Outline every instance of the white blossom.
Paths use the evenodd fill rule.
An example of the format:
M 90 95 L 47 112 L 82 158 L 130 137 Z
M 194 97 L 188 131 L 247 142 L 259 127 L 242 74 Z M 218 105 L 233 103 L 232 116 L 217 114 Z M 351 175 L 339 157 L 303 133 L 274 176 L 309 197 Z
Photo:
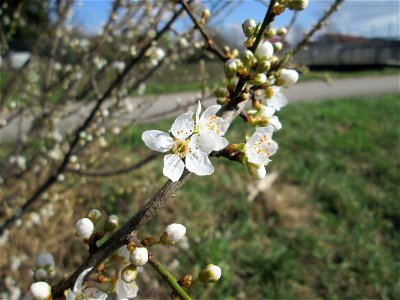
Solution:
M 30 288 L 30 292 L 32 296 L 33 300 L 45 300 L 51 297 L 51 286 L 47 283 L 43 281 L 39 281 L 32 284 Z
M 174 223 L 167 226 L 164 231 L 160 238 L 163 244 L 171 245 L 176 243 L 182 240 L 186 234 L 186 230 L 185 226 L 181 224 Z
M 210 175 L 215 171 L 208 157 L 209 153 L 224 148 L 228 143 L 225 139 L 220 137 L 227 131 L 229 123 L 222 119 L 214 115 L 220 108 L 219 104 L 212 106 L 205 110 L 200 118 L 201 105 L 200 104 L 196 114 L 196 127 L 193 118 L 194 113 L 190 111 L 177 117 L 171 128 L 171 137 L 169 134 L 156 130 L 145 131 L 142 135 L 142 139 L 147 146 L 152 150 L 164 153 L 171 150 L 173 154 L 167 154 L 164 158 L 164 163 L 163 174 L 174 182 L 178 181 L 184 170 L 185 166 L 189 171 L 201 176 Z
M 279 120 L 277 116 L 273 115 L 275 114 L 275 109 L 267 106 L 261 105 L 261 107 L 258 113 L 259 122 L 259 126 L 264 127 L 269 124 L 273 126 L 274 130 L 275 131 L 279 130 L 283 127 Z
M 142 266 L 147 263 L 148 259 L 148 252 L 147 248 L 143 247 L 137 247 L 131 252 L 130 257 L 131 263 L 138 267 Z
M 269 125 L 266 127 L 261 127 L 257 128 L 255 132 L 247 141 L 245 145 L 245 151 L 248 162 L 260 165 L 267 165 L 270 161 L 269 157 L 277 151 L 278 147 L 277 143 L 270 138 L 272 138 L 272 134 L 274 130 L 273 126 Z
M 92 268 L 87 268 L 89 269 L 84 270 L 78 277 L 75 283 L 73 290 L 69 289 L 66 296 L 66 300 L 76 300 L 80 299 L 91 300 L 100 300 L 105 299 L 109 296 L 107 294 L 103 292 L 96 288 L 92 288 L 83 286 L 83 281 L 86 275 L 86 274 L 90 272 Z
M 94 229 L 94 226 L 92 221 L 88 218 L 81 218 L 76 224 L 76 232 L 78 236 L 84 239 L 89 239 L 93 233 Z

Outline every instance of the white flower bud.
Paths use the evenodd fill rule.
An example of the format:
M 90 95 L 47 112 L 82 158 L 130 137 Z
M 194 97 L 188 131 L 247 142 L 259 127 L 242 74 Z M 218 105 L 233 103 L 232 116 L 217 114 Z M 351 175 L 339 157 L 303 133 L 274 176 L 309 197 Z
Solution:
M 51 253 L 42 253 L 38 255 L 35 260 L 35 267 L 38 268 L 54 268 L 55 264 L 54 259 Z
M 101 214 L 100 210 L 96 209 L 92 209 L 88 214 L 88 218 L 93 222 L 95 222 L 99 220 L 101 218 L 102 214 Z
M 301 11 L 305 9 L 308 5 L 308 0 L 290 0 L 287 6 L 290 10 Z
M 266 81 L 267 83 L 267 78 L 265 74 L 261 73 L 259 74 L 258 74 L 251 80 L 249 80 L 249 83 L 256 86 L 264 84 Z
M 220 278 L 222 274 L 222 271 L 220 267 L 212 264 L 208 264 L 199 274 L 199 280 L 205 283 L 212 283 L 217 282 Z
M 237 70 L 237 64 L 235 59 L 231 59 L 227 61 L 226 61 L 224 66 L 224 70 L 225 74 L 228 79 L 232 79 L 235 75 Z
M 248 67 L 251 66 L 253 59 L 254 55 L 253 54 L 250 50 L 245 50 L 241 53 L 240 58 L 244 66 Z
M 36 270 L 35 269 L 33 276 L 34 280 L 37 281 L 42 281 L 47 279 L 48 277 L 48 273 L 45 269 L 41 268 L 40 268 Z
M 248 37 L 252 36 L 255 31 L 256 27 L 256 22 L 252 19 L 247 19 L 242 25 L 242 29 L 245 36 Z
M 259 165 L 252 163 L 248 163 L 246 164 L 248 172 L 248 173 L 253 177 L 259 180 L 264 179 L 266 176 L 266 170 L 264 165 Z
M 148 252 L 147 248 L 143 247 L 137 247 L 131 252 L 130 259 L 131 263 L 138 267 L 142 266 L 147 263 L 148 259 Z
M 137 267 L 134 265 L 127 265 L 121 272 L 121 279 L 127 283 L 129 283 L 135 280 L 137 276 Z
M 88 218 L 81 218 L 76 224 L 76 232 L 78 236 L 84 239 L 89 239 L 93 233 L 94 229 L 94 226 L 92 221 Z
M 255 55 L 259 60 L 266 60 L 272 57 L 274 52 L 272 44 L 269 42 L 263 42 L 257 49 Z
M 175 223 L 167 226 L 164 231 L 160 238 L 161 242 L 166 245 L 172 245 L 178 242 L 183 239 L 186 233 L 186 227 L 180 224 Z
M 280 69 L 279 84 L 280 85 L 285 87 L 289 87 L 295 84 L 298 80 L 299 76 L 296 70 L 282 69 L 281 71 Z
M 107 231 L 111 231 L 115 229 L 118 225 L 119 224 L 119 220 L 117 216 L 115 215 L 110 215 L 107 219 L 104 225 L 104 229 Z
M 38 282 L 34 283 L 33 283 L 30 288 L 30 292 L 32 296 L 33 300 L 45 300 L 50 298 L 51 296 L 51 288 L 49 284 L 45 282 L 41 281 Z

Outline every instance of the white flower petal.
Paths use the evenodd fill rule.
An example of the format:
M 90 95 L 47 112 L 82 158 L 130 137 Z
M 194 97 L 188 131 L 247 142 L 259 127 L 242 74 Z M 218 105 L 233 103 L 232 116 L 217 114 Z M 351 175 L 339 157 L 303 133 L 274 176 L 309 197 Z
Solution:
M 214 142 L 215 140 L 213 151 L 217 151 L 221 150 L 226 147 L 229 143 L 226 139 L 222 137 L 215 134 L 215 137 Z
M 279 120 L 277 116 L 271 116 L 273 117 L 269 118 L 269 124 L 273 126 L 275 131 L 280 130 L 282 127 L 282 125 Z
M 211 132 L 207 132 L 207 133 L 198 134 L 194 134 L 191 138 L 189 142 L 189 148 L 192 150 L 199 150 L 208 154 L 212 152 L 214 150 L 215 142 L 213 136 Z
M 272 96 L 271 98 L 267 98 L 266 103 L 266 105 L 271 107 L 278 111 L 283 107 L 287 105 L 288 101 L 284 94 L 283 93 L 281 88 L 279 87 L 274 87 L 276 86 L 272 87 Z
M 180 140 L 184 140 L 193 133 L 194 127 L 193 114 L 194 113 L 190 111 L 188 112 L 183 114 L 177 117 L 172 125 L 171 130 L 171 131 L 174 136 L 175 137 Z
M 89 300 L 103 300 L 107 298 L 108 296 L 108 294 L 96 288 L 87 288 L 85 289 L 84 289 L 81 295 L 82 297 L 82 299 Z
M 117 299 L 120 300 L 128 300 L 137 297 L 138 291 L 139 290 L 138 286 L 135 281 L 134 281 L 130 283 L 126 283 L 122 280 L 118 280 L 118 282 L 116 288 Z
M 174 182 L 178 181 L 180 178 L 184 170 L 185 165 L 181 158 L 177 155 L 173 154 L 169 154 L 164 157 L 164 163 L 163 174 Z
M 207 119 L 215 115 L 220 110 L 221 106 L 222 105 L 212 105 L 205 109 L 205 110 L 202 115 L 200 120 L 201 120 L 202 123 L 202 120 Z
M 197 126 L 199 124 L 200 120 L 201 104 L 200 100 L 199 102 L 198 100 L 198 107 L 196 113 L 196 119 L 195 121 Z
M 142 140 L 143 140 L 147 147 L 154 151 L 162 152 L 166 152 L 172 148 L 174 144 L 173 140 L 167 133 L 157 130 L 149 130 L 142 133 Z
M 261 114 L 268 118 L 272 117 L 274 114 L 275 113 L 275 109 L 271 107 L 263 106 L 262 106 L 261 110 Z
M 277 151 L 278 147 L 277 143 L 271 140 L 272 133 L 274 129 L 271 125 L 266 126 L 268 127 L 257 128 L 256 132 L 248 139 L 245 146 L 246 150 L 246 154 L 249 162 L 257 164 L 261 164 L 266 165 L 269 161 L 269 157 Z
M 209 159 L 207 154 L 199 150 L 194 150 L 187 154 L 185 162 L 186 162 L 186 167 L 189 171 L 194 173 L 199 176 L 203 176 L 210 175 L 214 172 L 214 168 L 211 163 Z
M 88 274 L 93 268 L 94 267 L 86 269 L 78 276 L 78 277 L 76 281 L 74 286 L 73 291 L 74 292 L 76 293 L 78 291 L 82 288 L 83 281 L 87 273 Z

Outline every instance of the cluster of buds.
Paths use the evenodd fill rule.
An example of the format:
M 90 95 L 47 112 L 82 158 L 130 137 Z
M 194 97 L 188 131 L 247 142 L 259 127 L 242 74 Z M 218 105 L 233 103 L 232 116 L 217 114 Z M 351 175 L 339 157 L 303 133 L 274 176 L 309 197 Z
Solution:
M 92 209 L 88 214 L 88 216 L 79 220 L 76 224 L 76 235 L 81 238 L 88 241 L 89 240 L 95 238 L 94 242 L 104 237 L 106 232 L 110 232 L 114 230 L 118 227 L 119 223 L 119 218 L 115 215 L 103 216 L 101 212 L 97 209 Z
M 38 255 L 35 261 L 35 265 L 33 271 L 34 271 L 34 275 L 33 276 L 35 281 L 42 281 L 52 277 L 55 275 L 55 263 L 52 254 L 48 253 L 41 253 L 43 254 Z

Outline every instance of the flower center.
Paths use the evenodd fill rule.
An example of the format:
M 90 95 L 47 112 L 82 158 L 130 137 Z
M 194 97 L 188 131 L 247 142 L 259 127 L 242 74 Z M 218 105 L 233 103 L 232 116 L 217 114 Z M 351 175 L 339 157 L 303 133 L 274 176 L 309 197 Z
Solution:
M 271 143 L 266 135 L 265 135 L 259 139 L 253 146 L 253 150 L 259 155 L 260 155 L 264 156 L 268 158 L 271 154 L 271 153 L 269 150 L 268 152 L 269 148 L 268 146 L 272 144 Z
M 174 141 L 174 145 L 172 149 L 172 151 L 175 155 L 176 154 L 182 158 L 184 158 L 189 151 L 188 140 L 181 140 L 175 139 Z
M 207 118 L 204 125 L 207 129 L 209 131 L 211 131 L 219 135 L 221 135 L 221 131 L 220 128 L 216 122 L 217 121 L 217 117 L 218 116 L 214 115 L 209 118 Z

